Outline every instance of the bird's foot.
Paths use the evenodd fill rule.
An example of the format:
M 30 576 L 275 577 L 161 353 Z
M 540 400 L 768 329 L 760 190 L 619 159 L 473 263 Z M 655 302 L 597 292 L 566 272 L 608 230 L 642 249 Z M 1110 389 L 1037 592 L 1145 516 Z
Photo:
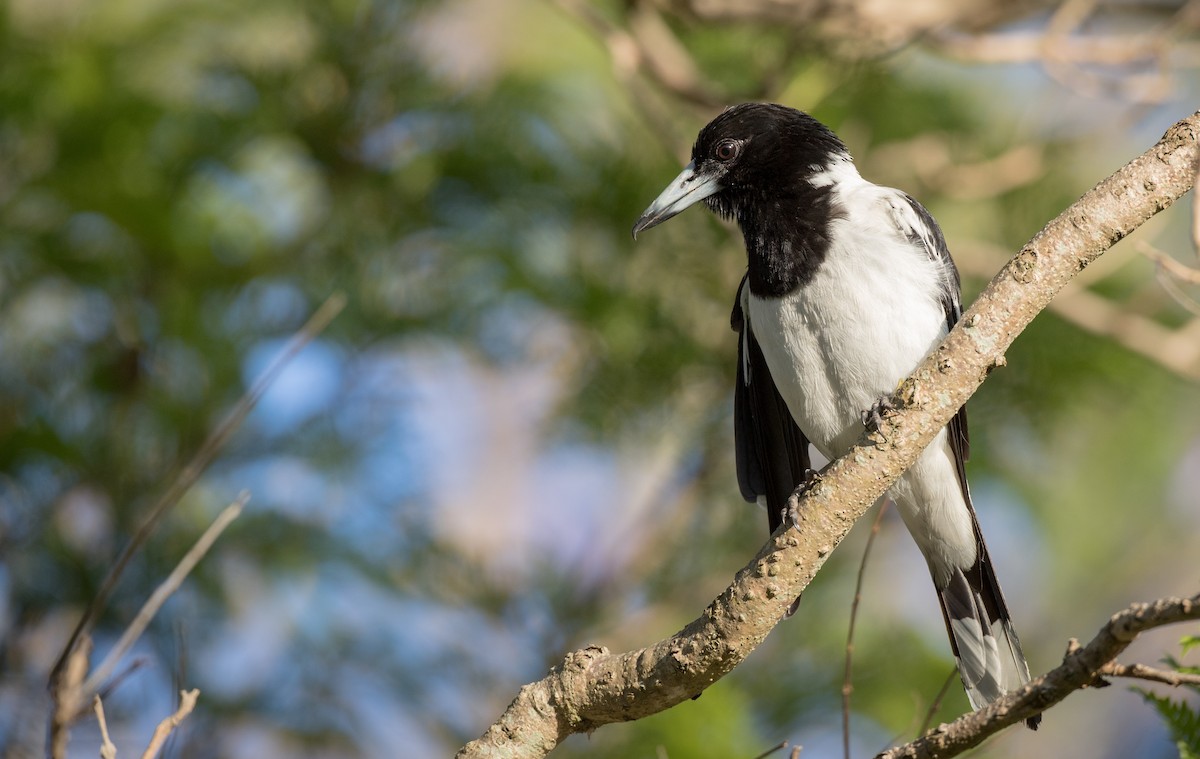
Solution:
M 800 530 L 799 512 L 798 508 L 800 499 L 814 486 L 822 479 L 818 471 L 811 469 L 805 469 L 801 482 L 788 500 L 783 512 L 783 517 L 795 529 Z M 801 596 L 797 596 L 789 606 L 785 616 L 791 617 L 796 611 L 801 600 Z
M 800 499 L 816 484 L 822 479 L 818 471 L 811 469 L 805 469 L 801 481 L 785 506 L 783 516 L 795 529 L 800 530 L 798 506 Z
M 801 600 L 802 596 L 797 596 L 789 606 L 789 607 L 785 614 L 786 617 L 790 617 L 794 615 L 796 611 Z
M 881 430 L 883 420 L 886 414 L 897 410 L 897 406 L 892 402 L 889 395 L 883 395 L 868 409 L 862 412 L 860 418 L 865 429 L 869 432 L 877 432 Z

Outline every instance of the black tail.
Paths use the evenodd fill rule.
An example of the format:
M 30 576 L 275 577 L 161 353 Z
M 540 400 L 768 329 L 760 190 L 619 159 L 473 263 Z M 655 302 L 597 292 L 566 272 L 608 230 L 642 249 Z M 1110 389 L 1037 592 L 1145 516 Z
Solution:
M 1006 692 L 1019 688 L 1030 679 L 1029 669 L 1011 620 L 1010 615 L 977 524 L 975 526 L 978 554 L 975 564 L 968 571 L 955 570 L 947 586 L 939 591 L 939 599 L 961 678 L 972 707 L 977 709 L 996 699 Z M 1027 727 L 1036 730 L 1041 720 L 1041 714 L 1026 720 Z

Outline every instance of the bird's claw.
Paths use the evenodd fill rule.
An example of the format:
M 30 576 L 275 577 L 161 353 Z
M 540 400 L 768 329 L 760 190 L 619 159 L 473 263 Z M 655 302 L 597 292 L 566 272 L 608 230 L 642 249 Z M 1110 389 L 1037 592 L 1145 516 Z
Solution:
M 798 507 L 800 499 L 815 485 L 822 479 L 818 471 L 811 469 L 805 469 L 801 481 L 783 509 L 783 518 L 795 529 L 800 530 L 800 524 Z M 797 596 L 789 606 L 786 612 L 786 617 L 791 617 L 796 611 L 801 600 L 801 596 Z
M 891 400 L 890 395 L 884 395 L 879 398 L 870 408 L 862 412 L 860 416 L 861 421 L 864 427 L 868 431 L 880 431 L 882 427 L 882 423 L 885 415 L 896 410 L 896 406 Z
M 798 506 L 801 498 L 816 484 L 822 479 L 818 471 L 811 469 L 805 469 L 801 481 L 792 495 L 788 500 L 782 517 L 796 529 L 800 529 Z

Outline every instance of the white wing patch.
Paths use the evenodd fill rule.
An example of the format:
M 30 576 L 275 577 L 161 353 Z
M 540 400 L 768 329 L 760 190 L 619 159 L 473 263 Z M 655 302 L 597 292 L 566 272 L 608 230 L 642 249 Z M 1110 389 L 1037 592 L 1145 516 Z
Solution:
M 919 245 L 930 259 L 938 265 L 940 280 L 939 285 L 950 312 L 951 321 L 956 321 L 962 312 L 958 278 L 944 240 L 939 230 L 934 227 L 932 217 L 911 198 L 906 194 L 898 190 L 887 188 L 882 199 L 887 205 L 890 217 L 898 233 L 915 246 Z
M 937 258 L 937 243 L 932 231 L 919 215 L 905 196 L 896 190 L 885 195 L 885 200 L 888 205 L 892 219 L 900 232 L 911 241 L 919 241 L 931 258 Z
M 750 341 L 748 337 L 751 332 L 749 300 L 750 296 L 750 289 L 747 282 L 739 290 L 739 303 L 742 313 L 744 334 L 746 338 L 741 341 L 742 351 L 740 358 L 743 364 L 744 384 L 748 386 L 752 382 L 750 355 Z

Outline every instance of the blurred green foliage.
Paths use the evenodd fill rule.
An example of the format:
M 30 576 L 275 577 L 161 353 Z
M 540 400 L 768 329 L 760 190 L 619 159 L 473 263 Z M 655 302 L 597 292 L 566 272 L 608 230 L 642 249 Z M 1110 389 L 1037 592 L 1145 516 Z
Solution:
M 253 504 L 157 620 L 137 653 L 147 663 L 110 697 L 110 719 L 130 752 L 169 708 L 175 681 L 204 691 L 176 752 L 192 756 L 442 756 L 481 731 L 523 684 L 584 642 L 633 647 L 669 635 L 703 607 L 761 542 L 766 519 L 737 499 L 729 444 L 734 341 L 727 314 L 744 262 L 736 234 L 698 211 L 632 245 L 629 226 L 678 166 L 708 111 L 673 103 L 665 124 L 613 72 L 606 50 L 579 20 L 543 3 L 12 1 L 0 10 L 0 708 L 0 747 L 11 757 L 40 745 L 45 676 L 65 636 L 146 510 L 287 338 L 332 291 L 348 293 L 350 307 L 293 366 L 130 568 L 95 633 L 102 653 L 218 508 L 249 487 Z M 1024 335 L 972 405 L 975 481 L 984 523 L 1034 669 L 1049 668 L 1069 635 L 1087 636 L 1119 603 L 1191 588 L 1199 520 L 1197 386 L 1049 314 Z M 1105 130 L 1049 139 L 1034 124 L 998 120 L 967 89 L 920 72 L 937 65 L 916 53 L 846 64 L 781 28 L 673 24 L 715 89 L 734 99 L 778 96 L 819 116 L 846 137 L 868 177 L 886 172 L 935 211 L 951 239 L 985 240 L 1012 250 L 1096 179 L 1079 157 L 1131 148 Z M 694 702 L 653 718 L 569 741 L 562 756 L 753 756 L 785 738 L 831 755 L 840 743 L 841 654 L 861 530 L 830 561 L 800 609 L 745 665 Z M 889 518 L 868 575 L 855 656 L 854 746 L 868 752 L 916 729 L 951 665 L 927 578 L 898 522 Z M 1044 148 L 1037 179 L 984 198 L 963 199 L 881 155 L 931 135 L 960 163 L 988 159 L 1021 140 Z M 1094 756 L 1161 752 L 1168 739 L 1151 714 L 1094 703 L 1053 713 L 1037 738 L 1009 736 L 986 749 L 997 756 L 1078 744 L 1077 726 L 1087 724 Z M 1131 264 L 1096 287 L 1117 300 L 1153 298 L 1149 267 Z M 1021 98 L 1000 72 L 973 72 L 1014 104 Z M 1182 323 L 1186 312 L 1162 297 L 1150 309 L 1162 323 Z M 955 685 L 936 718 L 948 719 L 967 707 Z M 73 751 L 94 752 L 90 726 L 79 727 Z
M 1181 759 L 1194 759 L 1200 756 L 1200 710 L 1185 700 L 1177 700 L 1161 694 L 1140 688 L 1134 688 L 1149 703 L 1154 707 L 1168 727 Z M 1188 676 L 1200 675 L 1200 666 L 1183 664 L 1173 656 L 1166 656 L 1163 661 L 1169 666 L 1170 670 Z M 1191 635 L 1180 640 L 1181 653 L 1186 656 L 1190 650 L 1200 645 L 1200 636 Z M 1189 684 L 1185 688 L 1195 693 L 1200 693 L 1200 686 Z

